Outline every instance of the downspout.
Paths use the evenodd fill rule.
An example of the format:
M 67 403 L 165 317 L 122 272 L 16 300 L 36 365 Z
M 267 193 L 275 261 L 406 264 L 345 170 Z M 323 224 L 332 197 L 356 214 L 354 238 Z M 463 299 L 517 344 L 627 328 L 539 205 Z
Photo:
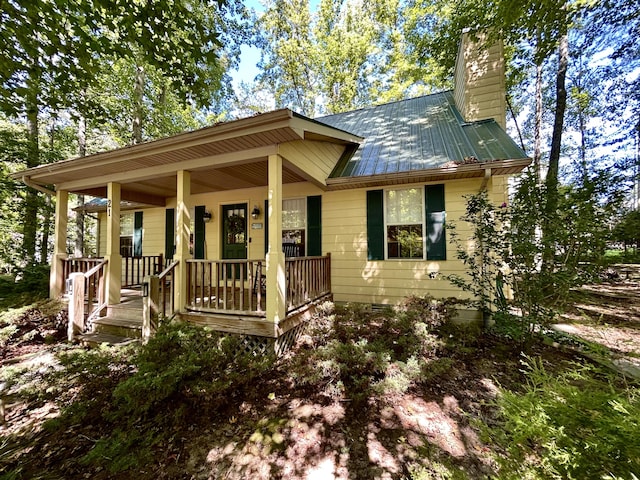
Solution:
M 486 191 L 487 186 L 492 172 L 491 168 L 485 168 L 484 175 L 479 191 L 479 193 Z
M 40 192 L 50 196 L 56 196 L 56 192 L 52 190 L 50 190 L 39 184 L 32 182 L 29 177 L 25 176 L 21 176 L 21 181 L 26 185 Z

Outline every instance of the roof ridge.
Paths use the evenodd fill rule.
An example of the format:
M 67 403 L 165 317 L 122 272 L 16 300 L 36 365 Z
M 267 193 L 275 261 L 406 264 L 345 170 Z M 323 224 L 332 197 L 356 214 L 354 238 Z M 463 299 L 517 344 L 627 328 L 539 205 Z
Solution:
M 429 94 L 419 95 L 419 96 L 401 99 L 373 105 L 343 112 L 326 115 L 323 116 L 313 117 L 314 120 L 322 121 L 324 119 L 348 114 L 357 112 L 361 112 L 367 110 L 371 110 L 376 108 L 383 107 L 404 102 L 411 101 L 433 96 L 447 94 L 445 93 L 453 92 L 453 90 L 449 89 L 438 92 L 434 92 Z

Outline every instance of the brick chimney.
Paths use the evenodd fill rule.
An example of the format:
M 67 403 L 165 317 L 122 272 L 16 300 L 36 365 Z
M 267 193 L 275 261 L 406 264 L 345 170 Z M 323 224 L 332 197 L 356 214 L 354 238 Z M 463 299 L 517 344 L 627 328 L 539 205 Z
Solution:
M 478 35 L 478 42 L 474 42 L 469 33 L 465 31 L 462 35 L 456 60 L 454 79 L 454 95 L 456 106 L 465 120 L 469 122 L 492 118 L 504 129 L 506 129 L 506 97 L 504 48 L 501 40 L 489 47 L 483 46 L 484 34 Z

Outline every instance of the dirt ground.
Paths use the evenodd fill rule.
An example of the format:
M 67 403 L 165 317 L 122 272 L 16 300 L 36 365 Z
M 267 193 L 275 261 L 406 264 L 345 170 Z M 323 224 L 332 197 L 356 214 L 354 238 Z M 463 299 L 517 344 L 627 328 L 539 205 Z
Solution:
M 555 329 L 604 347 L 610 351 L 612 360 L 620 369 L 640 378 L 640 281 L 636 279 L 626 279 L 594 285 L 587 285 L 575 290 L 573 306 L 562 314 Z
M 492 446 L 481 438 L 477 425 L 495 423 L 495 412 L 491 404 L 501 387 L 517 390 L 523 381 L 519 351 L 496 340 L 469 336 L 468 344 L 458 342 L 455 348 L 444 348 L 438 358 L 431 359 L 433 375 L 430 380 L 402 394 L 382 395 L 357 404 L 348 391 L 341 399 L 329 398 L 322 390 L 299 385 L 286 369 L 280 368 L 243 398 L 231 399 L 218 411 L 197 413 L 156 450 L 156 457 L 147 467 L 115 476 L 102 468 L 88 467 L 79 461 L 103 433 L 102 425 L 77 425 L 58 433 L 42 429 L 43 422 L 58 416 L 62 406 L 56 400 L 31 404 L 12 392 L 10 385 L 1 384 L 3 424 L 0 428 L 0 472 L 19 471 L 17 478 L 90 478 L 94 479 L 123 478 L 153 479 L 166 478 L 211 479 L 352 479 L 451 478 L 452 472 L 463 472 L 467 478 L 488 478 L 494 471 Z M 576 291 L 574 306 L 561 317 L 556 329 L 610 349 L 616 361 L 632 369 L 640 366 L 640 281 L 622 280 L 595 286 L 587 286 Z M 2 360 L 0 371 L 21 368 L 36 380 L 41 373 L 58 367 L 55 353 L 72 348 L 64 343 L 66 321 L 64 316 L 33 310 L 25 313 L 15 334 L 5 342 L 0 353 Z M 541 357 L 550 370 L 571 361 L 580 361 L 584 358 L 569 349 L 539 344 L 528 354 Z

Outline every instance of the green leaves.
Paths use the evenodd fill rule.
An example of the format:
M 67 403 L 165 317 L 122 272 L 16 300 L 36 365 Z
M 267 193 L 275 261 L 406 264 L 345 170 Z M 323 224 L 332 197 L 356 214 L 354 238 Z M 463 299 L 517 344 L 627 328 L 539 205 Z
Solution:
M 528 382 L 524 392 L 502 391 L 496 400 L 502 415 L 502 422 L 493 428 L 484 427 L 485 431 L 498 440 L 505 448 L 506 455 L 497 459 L 504 471 L 515 478 L 630 478 L 640 467 L 640 448 L 636 439 L 640 433 L 637 421 L 640 415 L 639 393 L 637 388 L 620 389 L 613 384 L 615 379 L 604 376 L 592 367 L 577 366 L 558 375 L 548 373 L 540 359 L 526 357 L 523 362 Z

